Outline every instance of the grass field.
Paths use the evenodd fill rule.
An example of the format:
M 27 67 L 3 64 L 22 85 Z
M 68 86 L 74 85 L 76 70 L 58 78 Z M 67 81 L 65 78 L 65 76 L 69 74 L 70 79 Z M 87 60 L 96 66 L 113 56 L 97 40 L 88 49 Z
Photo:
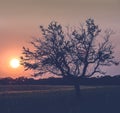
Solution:
M 0 86 L 0 113 L 120 113 L 120 86 L 98 86 L 94 87 L 90 86 L 81 86 L 81 90 L 82 94 L 80 99 L 77 98 L 75 94 L 74 89 L 72 86 L 62 86 L 34 85 L 12 85 L 8 86 Z

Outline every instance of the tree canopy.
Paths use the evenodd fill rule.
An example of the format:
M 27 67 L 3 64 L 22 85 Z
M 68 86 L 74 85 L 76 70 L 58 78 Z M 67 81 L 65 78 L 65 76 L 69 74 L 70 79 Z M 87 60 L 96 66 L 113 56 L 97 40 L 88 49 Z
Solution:
M 30 50 L 29 48 L 23 47 L 23 55 L 21 58 L 21 63 L 25 68 L 26 70 L 31 69 L 36 70 L 36 73 L 34 73 L 34 77 L 35 76 L 43 75 L 48 72 L 59 76 L 68 77 L 73 77 L 77 78 L 82 77 L 90 77 L 97 73 L 100 74 L 105 74 L 105 73 L 102 69 L 103 66 L 119 65 L 119 62 L 115 60 L 114 51 L 114 49 L 111 42 L 110 41 L 110 36 L 112 35 L 112 31 L 110 30 L 106 30 L 104 36 L 100 36 L 101 30 L 102 29 L 99 29 L 98 25 L 96 25 L 93 19 L 87 19 L 84 25 L 81 24 L 80 26 L 74 28 L 66 27 L 68 28 L 63 28 L 59 23 L 55 22 L 51 22 L 48 26 L 49 27 L 45 28 L 41 25 L 40 28 L 42 33 L 42 37 L 38 38 L 36 38 L 31 42 L 32 46 L 33 44 L 34 50 Z

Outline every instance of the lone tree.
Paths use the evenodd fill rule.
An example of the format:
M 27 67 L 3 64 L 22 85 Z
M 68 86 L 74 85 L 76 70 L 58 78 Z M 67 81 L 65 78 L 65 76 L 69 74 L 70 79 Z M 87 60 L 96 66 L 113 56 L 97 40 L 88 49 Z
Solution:
M 68 28 L 63 30 L 62 26 L 56 22 L 51 22 L 48 26 L 48 28 L 43 28 L 45 27 L 41 26 L 40 27 L 42 33 L 42 37 L 34 39 L 31 43 L 35 49 L 32 51 L 28 48 L 23 47 L 23 55 L 21 58 L 21 63 L 25 68 L 25 70 L 31 69 L 36 71 L 35 75 L 34 73 L 35 78 L 37 76 L 43 75 L 46 73 L 51 73 L 65 78 L 69 78 L 73 81 L 76 91 L 77 95 L 79 95 L 80 94 L 79 81 L 81 77 L 90 77 L 96 74 L 96 73 L 101 74 L 105 74 L 105 73 L 102 69 L 103 66 L 111 66 L 112 64 L 117 65 L 118 65 L 118 63 L 115 59 L 113 53 L 114 53 L 112 44 L 111 43 L 109 39 L 112 33 L 110 30 L 106 31 L 105 32 L 104 37 L 100 36 L 101 31 L 97 25 L 96 26 L 93 19 L 87 19 L 85 25 L 82 25 L 76 29 L 76 28 L 72 29 Z

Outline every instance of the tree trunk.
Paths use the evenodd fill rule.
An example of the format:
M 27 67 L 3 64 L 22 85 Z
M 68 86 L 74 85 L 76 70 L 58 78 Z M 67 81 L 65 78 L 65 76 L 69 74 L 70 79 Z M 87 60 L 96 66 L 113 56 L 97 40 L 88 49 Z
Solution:
M 81 92 L 80 88 L 79 79 L 78 77 L 70 76 L 70 75 L 64 78 L 70 81 L 70 84 L 71 82 L 74 86 L 76 95 L 78 98 L 81 97 Z
M 80 80 L 76 79 L 74 81 L 74 86 L 77 97 L 80 97 L 81 95 L 81 93 L 79 81 Z

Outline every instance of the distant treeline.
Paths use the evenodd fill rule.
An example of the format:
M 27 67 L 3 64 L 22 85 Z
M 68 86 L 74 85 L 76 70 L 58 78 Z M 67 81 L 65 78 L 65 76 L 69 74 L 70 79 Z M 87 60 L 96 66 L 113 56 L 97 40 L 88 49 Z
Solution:
M 6 78 L 1 78 L 0 81 L 0 85 L 73 85 L 72 79 L 68 78 L 54 78 L 54 77 L 43 79 L 39 79 L 37 80 L 32 78 L 20 77 L 15 79 L 8 77 Z M 101 77 L 97 78 L 95 77 L 89 78 L 80 78 L 80 80 L 79 80 L 81 85 L 120 85 L 120 75 L 116 75 L 118 76 L 112 76 L 114 77 L 108 76 Z

